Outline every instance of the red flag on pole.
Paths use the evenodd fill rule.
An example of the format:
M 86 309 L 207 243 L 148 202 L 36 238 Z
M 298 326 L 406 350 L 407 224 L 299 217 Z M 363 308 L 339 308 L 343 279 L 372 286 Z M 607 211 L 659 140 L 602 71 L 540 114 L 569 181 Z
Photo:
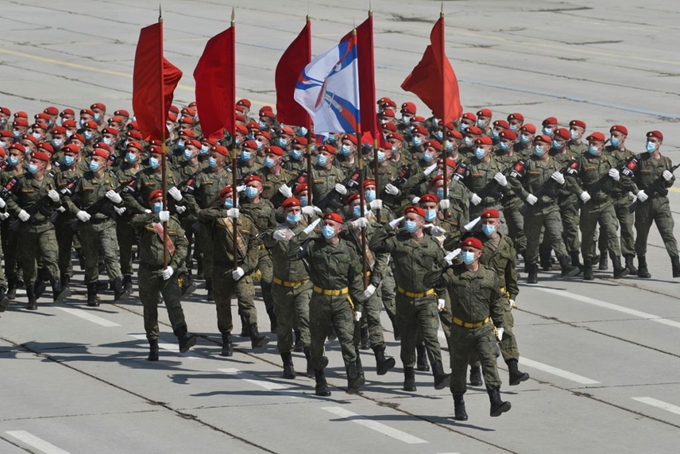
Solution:
M 432 29 L 430 37 L 431 43 L 427 48 L 421 60 L 411 73 L 404 81 L 401 86 L 403 90 L 412 92 L 422 100 L 433 112 L 436 117 L 443 120 L 445 124 L 458 118 L 462 115 L 463 111 L 461 104 L 457 78 L 445 52 L 444 18 L 442 16 Z
M 281 124 L 310 127 L 310 120 L 308 112 L 294 99 L 295 86 L 301 73 L 311 60 L 311 22 L 308 17 L 305 26 L 297 37 L 290 45 L 283 54 L 277 65 L 275 72 L 275 84 L 277 97 L 276 104 L 277 119 Z
M 136 51 L 133 75 L 133 110 L 143 136 L 147 139 L 163 140 L 166 135 L 166 121 L 167 113 L 172 104 L 174 91 L 182 76 L 182 72 L 163 57 L 163 34 L 162 21 L 142 29 L 140 35 Z
M 196 101 L 202 133 L 207 137 L 220 132 L 224 128 L 233 135 L 235 127 L 236 82 L 235 65 L 235 27 L 233 26 L 209 40 L 199 61 L 194 71 Z

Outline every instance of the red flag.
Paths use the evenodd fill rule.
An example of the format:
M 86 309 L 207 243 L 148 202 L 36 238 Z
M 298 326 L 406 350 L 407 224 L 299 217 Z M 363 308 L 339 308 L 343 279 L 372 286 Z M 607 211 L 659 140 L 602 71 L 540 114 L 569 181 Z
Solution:
M 182 72 L 163 57 L 163 36 L 162 21 L 142 29 L 140 35 L 136 51 L 133 78 L 133 110 L 143 136 L 147 139 L 164 140 L 167 134 L 166 125 L 167 113 L 172 104 L 174 90 L 182 76 Z
M 432 29 L 430 37 L 431 43 L 427 48 L 421 60 L 411 73 L 404 81 L 401 86 L 403 90 L 413 92 L 431 109 L 436 117 L 443 120 L 445 124 L 460 117 L 463 111 L 460 101 L 458 82 L 452 67 L 445 53 L 444 36 L 444 19 L 442 16 Z
M 277 119 L 281 124 L 310 127 L 310 120 L 308 112 L 293 98 L 296 84 L 300 75 L 311 60 L 311 21 L 307 20 L 305 26 L 297 37 L 285 51 L 278 63 L 275 72 L 275 84 L 277 96 L 276 103 Z
M 220 133 L 223 127 L 232 135 L 235 128 L 236 81 L 235 66 L 235 27 L 233 26 L 209 40 L 199 61 L 194 71 L 196 100 L 197 108 L 202 132 L 204 136 L 208 137 L 216 133 Z

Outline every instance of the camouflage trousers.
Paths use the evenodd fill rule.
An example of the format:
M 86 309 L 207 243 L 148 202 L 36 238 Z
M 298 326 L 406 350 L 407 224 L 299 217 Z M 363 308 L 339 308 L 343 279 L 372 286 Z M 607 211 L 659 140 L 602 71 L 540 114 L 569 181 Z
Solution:
M 566 251 L 569 253 L 575 251 L 579 251 L 581 246 L 579 224 L 580 220 L 579 207 L 575 201 L 574 203 L 566 204 L 560 207 L 560 213 L 562 221 L 563 231 L 562 236 Z
M 404 367 L 414 367 L 416 360 L 416 346 L 419 334 L 422 336 L 430 362 L 441 361 L 441 350 L 438 338 L 439 317 L 436 300 L 436 295 L 432 294 L 419 298 L 411 298 L 397 292 L 396 299 L 396 315 L 401 333 L 401 349 L 400 356 Z
M 673 233 L 674 227 L 674 222 L 667 197 L 655 197 L 639 205 L 636 211 L 635 218 L 635 226 L 637 233 L 637 237 L 635 243 L 635 250 L 639 256 L 646 255 L 647 250 L 648 238 L 652 223 L 655 223 L 668 253 L 671 257 L 678 255 L 678 249 L 676 240 Z
M 385 345 L 383 333 L 383 327 L 381 323 L 380 317 L 382 306 L 381 284 L 368 301 L 363 301 L 363 309 L 361 322 L 357 324 L 357 328 L 355 338 L 355 344 L 358 348 L 361 340 L 361 327 L 368 327 L 369 341 L 371 348 L 382 347 Z
M 295 287 L 287 287 L 274 283 L 272 287 L 272 293 L 277 321 L 277 345 L 279 352 L 284 353 L 291 352 L 294 344 L 293 333 L 293 329 L 299 329 L 301 336 L 301 342 L 304 347 L 309 347 L 311 343 L 309 313 L 309 305 L 312 294 L 312 283 L 308 281 Z
M 467 365 L 475 354 L 481 363 L 486 389 L 495 389 L 500 388 L 502 382 L 499 376 L 496 364 L 499 354 L 499 350 L 492 323 L 488 323 L 479 328 L 468 329 L 454 324 L 451 328 L 451 338 L 449 342 L 450 347 L 451 369 L 452 370 L 450 388 L 452 393 L 465 393 L 467 388 Z
M 610 255 L 616 257 L 621 256 L 621 251 L 617 234 L 618 222 L 613 204 L 609 201 L 597 203 L 592 200 L 582 205 L 581 209 L 580 226 L 582 237 L 582 243 L 581 248 L 584 259 L 592 259 L 594 252 L 594 247 L 595 231 L 598 224 L 603 232 L 606 239 L 607 249 Z
M 41 258 L 42 268 L 46 270 L 49 278 L 59 282 L 60 274 L 58 264 L 58 249 L 54 227 L 51 222 L 47 222 L 43 225 L 39 226 L 33 226 L 25 223 L 20 226 L 17 235 L 17 244 L 22 246 L 17 249 L 18 253 L 18 259 L 24 275 L 24 281 L 26 286 L 33 286 L 36 280 L 37 274 L 37 261 Z
M 567 256 L 567 252 L 562 237 L 562 222 L 560 214 L 556 206 L 548 208 L 543 208 L 529 207 L 525 216 L 525 231 L 527 239 L 527 246 L 525 259 L 527 264 L 539 264 L 539 249 L 541 242 L 541 229 L 545 227 L 544 234 L 547 238 L 543 241 L 554 250 L 557 257 Z
M 130 219 L 126 218 L 118 218 L 116 221 L 116 233 L 120 254 L 120 260 L 121 274 L 125 276 L 132 276 L 133 272 L 132 267 L 132 253 L 133 247 L 136 241 L 136 235 L 135 231 L 129 224 Z
M 322 370 L 324 351 L 324 344 L 332 324 L 339 341 L 344 362 L 346 366 L 357 360 L 357 354 L 353 340 L 355 326 L 353 306 L 348 295 L 330 296 L 312 292 L 309 309 L 311 344 L 311 365 L 316 370 Z
M 634 215 L 629 210 L 629 206 L 631 202 L 629 196 L 625 195 L 621 198 L 614 201 L 614 209 L 620 228 L 620 246 L 622 255 L 635 255 L 635 233 L 633 228 L 634 222 Z M 606 230 L 600 229 L 598 241 L 599 250 L 601 254 L 606 254 L 608 244 L 606 236 Z
M 254 304 L 254 289 L 252 283 L 252 275 L 243 276 L 238 282 L 235 282 L 232 276 L 233 267 L 223 262 L 213 263 L 212 269 L 213 271 L 213 295 L 216 306 L 218 327 L 220 333 L 231 333 L 233 326 L 233 320 L 231 310 L 231 300 L 233 296 L 237 296 L 238 300 L 238 311 L 240 315 L 244 316 L 250 324 L 257 323 L 257 316 Z M 239 295 L 239 288 L 241 292 L 242 297 L 244 292 L 251 293 L 250 305 L 244 306 L 243 300 Z
M 78 223 L 77 219 L 69 219 L 62 213 L 57 219 L 55 223 L 55 230 L 58 247 L 58 265 L 61 275 L 72 275 L 72 262 L 71 260 L 74 241 L 76 234 L 73 227 L 74 223 Z
M 108 219 L 103 222 L 96 224 L 89 222 L 79 224 L 78 231 L 81 243 L 81 247 L 85 260 L 85 284 L 97 282 L 99 274 L 99 265 L 100 251 L 102 253 L 109 279 L 113 280 L 122 276 L 120 267 L 118 242 L 117 240 L 115 224 L 113 220 Z
M 176 271 L 168 280 L 163 280 L 162 275 L 162 267 L 151 267 L 140 263 L 138 274 L 139 296 L 143 306 L 143 312 L 144 324 L 146 335 L 148 340 L 158 339 L 159 335 L 158 314 L 159 296 L 161 294 L 174 332 L 179 326 L 186 326 L 186 323 L 180 299 L 181 295 L 177 280 L 178 274 Z

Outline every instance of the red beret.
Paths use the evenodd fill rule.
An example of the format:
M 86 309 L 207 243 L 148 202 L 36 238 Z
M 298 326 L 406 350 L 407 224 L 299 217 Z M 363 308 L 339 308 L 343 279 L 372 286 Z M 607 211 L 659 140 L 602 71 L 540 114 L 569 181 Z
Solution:
M 8 108 L 4 107 L 0 107 L 0 113 L 4 114 L 8 116 L 11 115 L 11 111 Z
M 343 219 L 341 215 L 337 213 L 333 212 L 329 212 L 324 215 L 324 220 L 331 220 L 339 223 L 343 223 Z
M 76 133 L 71 136 L 70 140 L 77 140 L 83 143 L 86 143 L 86 139 L 85 138 L 82 134 L 78 134 Z
M 436 195 L 429 193 L 427 193 L 420 197 L 419 202 L 417 203 L 422 204 L 427 202 L 431 202 L 438 203 L 439 201 L 438 197 Z
M 406 207 L 405 211 L 404 209 L 404 214 L 414 213 L 424 218 L 426 215 L 425 210 L 424 210 L 420 207 L 411 205 L 411 206 Z
M 500 213 L 497 209 L 490 208 L 483 211 L 480 216 L 483 219 L 495 218 L 499 219 L 500 217 Z
M 292 144 L 295 145 L 301 145 L 306 146 L 308 143 L 307 139 L 304 137 L 295 137 L 294 139 L 293 137 Z
M 87 120 L 83 125 L 84 128 L 95 129 L 95 130 L 99 128 L 98 127 L 99 125 L 93 120 Z
M 184 129 L 180 131 L 179 136 L 184 136 L 192 138 L 195 138 L 196 136 L 196 135 L 193 130 L 189 129 Z
M 357 145 L 357 139 L 355 135 L 346 134 L 342 136 L 342 140 L 344 140 L 346 139 L 350 141 L 355 145 Z
M 64 108 L 60 114 L 60 116 L 71 115 L 75 115 L 75 113 L 73 109 L 67 108 L 65 110 Z
M 509 129 L 509 123 L 505 120 L 496 120 L 493 122 L 493 126 L 499 127 L 503 129 Z
M 177 116 L 176 114 L 172 112 L 168 112 L 167 117 L 167 119 L 171 121 L 172 122 L 176 122 L 177 118 Z M 115 118 L 123 118 L 118 116 L 119 117 L 112 117 Z
M 235 111 L 241 113 L 241 114 L 245 112 L 246 108 L 246 107 L 237 104 L 235 107 Z
M 38 149 L 41 150 L 47 151 L 48 153 L 52 154 L 54 153 L 54 149 L 52 145 L 48 143 L 44 142 L 41 142 Z
M 186 141 L 186 146 L 191 145 L 199 149 L 202 147 L 201 142 L 197 140 L 193 139 Z
M 439 181 L 443 181 L 443 174 L 439 174 L 437 175 L 431 179 L 430 184 L 431 186 L 435 184 L 435 183 Z
M 142 152 L 143 148 L 143 147 L 140 142 L 134 141 L 132 141 L 128 143 L 127 148 L 135 148 Z
M 103 142 L 97 142 L 94 147 L 96 149 L 103 149 L 110 153 L 112 151 L 111 146 Z
M 251 107 L 251 101 L 245 98 L 243 99 L 238 100 L 236 104 L 239 105 L 249 108 Z
M 57 126 L 59 127 L 54 127 L 52 130 L 52 134 L 66 134 L 66 128 L 62 126 Z
M 462 115 L 463 120 L 464 119 L 468 119 L 474 121 L 478 120 L 477 119 L 477 117 L 471 112 L 467 112 Z
M 482 116 L 485 117 L 492 117 L 493 114 L 491 110 L 487 108 L 486 108 L 478 111 L 477 114 L 478 117 Z
M 492 138 L 487 136 L 483 136 L 481 137 L 480 137 L 475 140 L 475 144 L 479 145 L 481 144 L 488 145 L 492 145 L 493 143 Z
M 142 140 L 143 138 L 142 133 L 136 130 L 131 130 L 127 132 L 126 136 L 129 138 L 131 138 L 137 140 Z
M 549 136 L 545 135 L 537 135 L 534 139 L 535 142 L 543 142 L 549 144 L 553 143 L 552 142 L 552 140 Z
M 220 154 L 226 157 L 229 157 L 229 152 L 226 147 L 218 145 L 212 148 L 212 151 L 215 151 Z
M 0 156 L 2 157 L 6 157 L 6 152 L 4 148 L 0 147 Z
M 163 194 L 162 190 L 154 190 L 149 194 L 148 199 L 149 202 L 157 198 L 162 198 Z
M 27 119 L 28 117 L 28 116 L 27 112 L 23 111 L 18 111 L 14 113 L 14 117 L 17 118 L 23 118 Z
M 24 134 L 21 138 L 21 140 L 28 140 L 35 144 L 37 146 L 39 142 L 38 141 L 33 135 L 29 134 Z
M 256 175 L 250 175 L 244 179 L 244 183 L 248 184 L 248 183 L 252 182 L 256 182 L 263 183 L 263 179 L 260 176 Z
M 92 152 L 92 156 L 98 156 L 108 160 L 109 156 L 109 153 L 105 150 L 101 148 L 97 148 Z
M 265 106 L 260 110 L 259 115 L 262 119 L 262 117 L 267 118 L 275 118 L 276 116 L 271 107 L 269 106 Z M 269 107 L 268 108 L 268 109 L 265 108 Z
M 377 103 L 380 104 L 385 104 L 396 108 L 396 104 L 391 98 L 387 97 L 383 97 L 379 99 Z
M 259 113 L 261 114 L 264 112 L 272 112 L 273 110 L 272 106 L 270 105 L 264 105 L 264 106 L 260 108 Z
M 12 138 L 13 140 L 14 136 L 12 131 L 4 130 L 2 131 L 0 131 L 0 137 Z
M 40 112 L 42 113 L 38 113 L 33 117 L 37 120 L 39 119 L 46 120 L 50 120 L 51 118 L 52 117 L 48 114 L 44 112 Z
M 663 135 L 660 131 L 656 130 L 651 131 L 647 132 L 646 137 L 650 138 L 653 137 L 654 137 L 660 140 L 663 140 Z
M 466 127 L 464 133 L 470 135 L 482 135 L 483 133 L 483 131 L 481 129 L 476 126 L 469 126 L 471 127 Z
M 235 132 L 238 133 L 245 135 L 248 133 L 248 129 L 243 125 L 242 124 L 238 124 L 236 125 L 235 126 Z
M 536 132 L 536 127 L 532 124 L 524 124 L 520 129 L 520 131 L 524 132 L 528 132 L 532 134 L 535 134 Z
M 363 183 L 363 187 L 365 188 L 369 186 L 375 186 L 375 180 L 371 179 L 365 179 Z
M 610 133 L 616 131 L 621 133 L 627 136 L 628 135 L 628 131 L 626 127 L 622 125 L 613 125 L 610 129 Z
M 232 192 L 232 185 L 227 185 L 220 191 L 219 196 L 221 198 L 223 198 L 228 194 Z
M 256 141 L 254 140 L 248 140 L 242 144 L 242 148 L 254 149 L 254 150 L 258 149 L 258 145 Z
M 382 127 L 383 130 L 386 130 L 390 132 L 395 132 L 397 131 L 397 127 L 394 123 L 390 122 L 385 122 L 387 123 L 383 123 L 381 127 Z
M 515 140 L 517 139 L 517 135 L 514 131 L 509 129 L 505 129 L 499 133 L 499 137 L 502 138 L 510 140 Z
M 119 130 L 117 128 L 111 127 L 107 127 L 102 130 L 103 135 L 105 133 L 110 134 L 116 136 L 119 134 Z
M 140 131 L 139 124 L 137 121 L 132 121 L 134 122 L 131 122 L 126 126 L 128 130 L 135 130 Z
M 76 144 L 67 144 L 62 147 L 61 150 L 64 153 L 72 153 L 76 154 L 80 152 L 80 147 Z
M 246 117 L 242 115 L 238 114 L 235 117 L 235 121 L 237 122 L 246 123 L 247 121 Z
M 438 151 L 441 151 L 441 144 L 437 141 L 433 140 L 429 140 L 425 142 L 424 143 L 424 149 L 430 148 L 431 147 Z
M 129 112 L 126 110 L 120 109 L 122 110 L 117 110 L 114 112 L 114 116 L 119 116 L 129 118 L 130 116 Z M 171 108 L 170 110 L 172 110 Z
M 348 197 L 345 203 L 347 205 L 348 205 L 355 200 L 359 200 L 360 198 L 360 194 L 358 193 L 354 193 Z
M 424 126 L 420 125 L 416 125 L 413 129 L 413 134 L 418 133 L 426 136 L 428 135 L 428 131 Z
M 337 151 L 332 145 L 328 144 L 325 144 L 318 148 L 319 152 L 325 151 L 331 154 L 335 155 L 337 152 Z
M 16 117 L 13 123 L 14 126 L 23 126 L 28 127 L 29 125 L 29 124 L 26 118 L 20 117 Z
M 95 109 L 106 110 L 106 105 L 100 102 L 98 102 L 93 104 L 92 104 L 90 108 L 93 110 Z
M 181 116 L 180 123 L 183 124 L 188 124 L 193 125 L 195 122 L 193 117 L 189 116 L 183 116 L 182 118 Z
M 76 127 L 76 123 L 74 119 L 68 119 L 64 121 L 63 120 L 62 125 L 63 127 L 68 128 Z
M 555 137 L 560 137 L 565 140 L 569 140 L 571 138 L 571 134 L 569 130 L 565 128 L 557 128 L 554 133 Z
M 463 135 L 457 130 L 453 129 L 449 129 L 448 131 L 447 129 L 447 138 L 452 138 L 461 140 L 463 139 Z
M 47 127 L 45 123 L 35 123 L 31 125 L 32 130 L 40 129 L 45 130 L 47 129 Z
M 512 113 L 508 115 L 507 119 L 508 123 L 510 120 L 517 120 L 523 122 L 524 120 L 524 118 L 522 114 L 520 113 Z
M 304 191 L 308 191 L 308 185 L 304 183 L 297 185 L 293 191 L 295 195 L 297 195 L 302 192 Z
M 31 157 L 45 162 L 49 162 L 50 160 L 50 154 L 41 151 L 37 151 L 37 152 L 32 153 Z
M 403 135 L 397 132 L 391 132 L 387 135 L 387 139 L 395 139 L 403 143 L 404 139 Z
M 465 239 L 465 240 L 461 242 L 461 247 L 470 247 L 481 250 L 483 249 L 482 241 L 477 238 L 473 237 L 470 237 Z
M 95 113 L 90 109 L 83 109 L 80 111 L 80 115 L 89 115 L 94 117 Z
M 414 115 L 416 114 L 417 110 L 416 105 L 412 102 L 406 102 L 402 104 L 401 108 L 401 112 L 404 113 L 408 113 Z
M 384 116 L 394 118 L 396 114 L 395 114 L 394 110 L 390 109 L 386 109 L 379 115 Z
M 603 142 L 605 141 L 605 137 L 603 133 L 599 132 L 593 132 L 593 133 L 589 135 L 586 139 L 586 140 L 591 141 L 599 141 Z
M 11 145 L 10 145 L 8 149 L 8 151 L 14 149 L 18 150 L 22 153 L 24 153 L 26 152 L 26 148 L 20 143 L 15 143 Z
M 556 117 L 549 117 L 545 119 L 544 119 L 542 123 L 542 125 L 553 124 L 557 124 L 559 123 Z
M 269 141 L 271 141 L 271 136 L 269 132 L 265 131 L 259 131 L 255 134 L 256 138 L 258 136 L 263 136 Z
M 580 127 L 584 129 L 586 129 L 586 123 L 581 120 L 572 120 L 571 122 L 570 120 L 569 126 L 571 127 L 575 126 Z
M 193 108 L 189 106 L 181 110 L 181 113 L 192 117 L 196 115 L 196 109 Z
M 280 129 L 279 129 L 278 133 L 281 134 L 289 135 L 294 136 L 295 134 L 292 128 L 288 127 L 284 127 Z
M 295 197 L 291 197 L 284 200 L 281 206 L 285 209 L 286 208 L 298 206 L 298 207 L 302 205 L 299 199 Z

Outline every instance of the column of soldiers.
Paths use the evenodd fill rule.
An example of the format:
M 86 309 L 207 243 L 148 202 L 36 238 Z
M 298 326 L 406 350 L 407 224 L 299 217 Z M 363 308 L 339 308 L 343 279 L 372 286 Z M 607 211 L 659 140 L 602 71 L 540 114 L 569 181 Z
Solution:
M 54 302 L 68 301 L 73 274 L 72 255 L 75 250 L 85 276 L 88 306 L 100 305 L 99 293 L 111 287 L 115 304 L 130 297 L 135 279 L 142 304 L 151 362 L 159 359 L 157 307 L 162 296 L 182 353 L 197 342 L 189 333 L 180 301 L 203 281 L 207 301 L 214 301 L 224 357 L 233 356 L 231 298 L 236 297 L 243 337 L 250 338 L 252 349 L 262 349 L 271 339 L 259 332 L 255 295 L 259 287 L 283 365 L 283 378 L 296 378 L 291 354 L 302 351 L 307 361 L 306 374 L 315 378 L 317 396 L 331 395 L 324 371 L 328 363 L 324 348 L 327 339 L 338 337 L 346 370 L 348 393 L 358 393 L 365 382 L 360 349 L 373 349 L 378 375 L 384 375 L 397 364 L 386 352 L 380 313 L 384 306 L 400 345 L 405 391 L 416 391 L 415 370 L 432 370 L 434 389 L 451 388 L 457 420 L 467 420 L 464 399 L 467 366 L 471 365 L 470 384 L 488 389 L 492 417 L 510 410 L 510 402 L 502 402 L 496 360 L 501 353 L 508 367 L 510 386 L 530 378 L 518 369 L 519 355 L 512 311 L 519 293 L 516 263 L 523 258 L 529 284 L 538 282 L 539 270 L 552 270 L 554 253 L 562 279 L 582 274 L 584 280 L 594 280 L 594 268 L 606 269 L 610 258 L 615 280 L 631 274 L 650 279 L 646 258 L 647 237 L 655 222 L 671 259 L 673 277 L 680 277 L 680 265 L 667 193 L 674 180 L 672 161 L 662 154 L 663 133 L 648 131 L 645 151 L 637 154 L 626 148 L 627 128 L 614 124 L 608 138 L 601 132 L 586 133 L 586 123 L 574 119 L 564 128 L 554 116 L 544 119 L 540 132 L 518 112 L 494 121 L 491 109 L 465 113 L 456 123 L 418 116 L 414 103 L 397 104 L 382 97 L 377 106 L 383 134 L 377 149 L 353 135 L 335 133 L 318 139 L 306 128 L 278 124 L 270 106 L 252 114 L 246 98 L 236 103 L 236 132 L 219 140 L 202 137 L 196 105 L 170 109 L 166 143 L 145 140 L 131 114 L 121 109 L 108 116 L 102 102 L 77 112 L 48 107 L 29 124 L 27 113 L 0 108 L 0 212 L 4 266 L 0 275 L 0 310 L 5 310 L 23 285 L 32 311 L 50 283 Z M 451 353 L 451 374 L 446 373 L 437 333 L 441 325 Z M 140 265 L 136 279 L 133 273 L 134 250 Z M 98 280 L 105 270 L 109 283 Z

